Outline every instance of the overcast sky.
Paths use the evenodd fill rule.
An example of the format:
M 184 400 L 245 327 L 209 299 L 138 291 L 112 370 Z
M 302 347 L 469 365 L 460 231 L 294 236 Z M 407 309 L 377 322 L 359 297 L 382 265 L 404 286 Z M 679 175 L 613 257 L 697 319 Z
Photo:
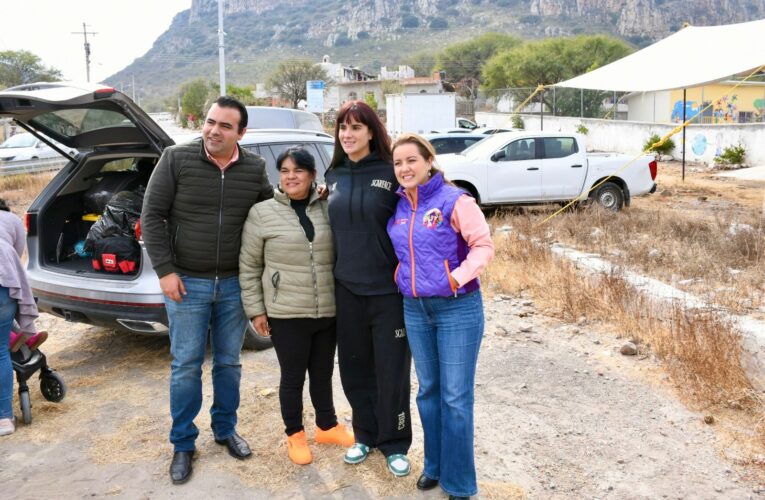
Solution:
M 39 56 L 45 65 L 54 67 L 62 71 L 65 79 L 85 81 L 86 73 L 83 35 L 71 33 L 83 31 L 82 22 L 87 23 L 87 30 L 98 34 L 88 37 L 91 47 L 91 82 L 98 82 L 129 65 L 133 60 L 145 54 L 159 35 L 168 29 L 175 14 L 191 7 L 191 0 L 135 0 L 125 1 L 103 0 L 1 0 L 0 5 L 0 50 L 28 50 Z

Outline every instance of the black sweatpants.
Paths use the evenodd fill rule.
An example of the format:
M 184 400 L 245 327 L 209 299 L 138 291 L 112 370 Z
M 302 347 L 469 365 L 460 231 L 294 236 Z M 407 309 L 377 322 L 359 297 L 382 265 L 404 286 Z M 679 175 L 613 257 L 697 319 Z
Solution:
M 339 370 L 345 394 L 353 410 L 353 428 L 356 441 L 379 449 L 385 456 L 408 453 L 412 437 L 410 413 L 410 379 L 411 357 L 403 317 L 403 298 L 398 293 L 392 294 L 367 296 L 355 294 L 336 281 L 336 296 Z
M 333 402 L 332 380 L 336 342 L 336 327 L 335 318 L 302 318 L 286 319 L 270 318 L 272 344 L 276 352 L 281 371 L 279 396 L 282 415 L 287 436 L 303 430 L 303 390 L 306 371 L 309 375 L 309 392 L 316 415 L 316 425 L 323 430 L 329 430 L 338 424 Z

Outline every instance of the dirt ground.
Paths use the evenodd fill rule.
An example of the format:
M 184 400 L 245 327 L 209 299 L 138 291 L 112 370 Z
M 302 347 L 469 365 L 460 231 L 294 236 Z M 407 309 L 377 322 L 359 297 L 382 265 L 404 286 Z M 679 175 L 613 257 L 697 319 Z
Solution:
M 567 325 L 544 315 L 529 298 L 487 297 L 486 302 L 487 325 L 479 361 L 476 395 L 476 456 L 481 498 L 747 498 L 759 496 L 760 486 L 726 451 L 710 425 L 679 402 L 650 357 L 619 355 L 620 342 L 606 325 Z M 1 498 L 224 498 L 235 497 L 316 498 L 443 498 L 442 491 L 419 493 L 413 485 L 422 468 L 422 436 L 419 421 L 415 420 L 412 475 L 397 480 L 388 473 L 378 452 L 356 467 L 343 464 L 341 448 L 312 445 L 315 461 L 310 466 L 296 467 L 287 458 L 278 409 L 278 367 L 273 350 L 244 353 L 239 431 L 252 445 L 255 457 L 242 463 L 231 458 L 212 439 L 206 410 L 196 420 L 201 431 L 193 479 L 184 486 L 172 486 L 166 474 L 172 450 L 167 441 L 169 348 L 166 339 L 130 335 L 102 328 L 71 324 L 44 314 L 41 323 L 53 336 L 43 348 L 53 367 L 66 379 L 70 393 L 58 405 L 44 400 L 36 387 L 32 386 L 33 423 L 2 439 L 0 462 Z M 350 413 L 336 374 L 335 401 L 340 418 L 347 423 Z M 210 405 L 209 363 L 205 371 L 205 409 Z M 306 418 L 309 435 L 313 432 L 309 403 Z
M 765 458 L 748 456 L 718 422 L 704 424 L 705 416 L 686 407 L 650 353 L 623 357 L 618 349 L 630 332 L 617 332 L 607 324 L 566 324 L 548 315 L 529 297 L 485 296 L 486 330 L 479 360 L 476 393 L 476 460 L 481 498 L 591 498 L 614 499 L 653 498 L 758 498 L 765 495 L 761 464 Z M 342 463 L 343 449 L 312 444 L 314 463 L 300 468 L 288 460 L 278 407 L 278 365 L 273 350 L 244 353 L 239 431 L 253 447 L 254 458 L 240 463 L 212 441 L 207 410 L 211 401 L 209 363 L 205 365 L 205 403 L 196 423 L 201 430 L 193 479 L 184 486 L 172 486 L 167 471 L 172 450 L 167 438 L 170 422 L 168 404 L 169 347 L 167 339 L 133 335 L 69 322 L 43 314 L 40 325 L 52 333 L 43 349 L 51 364 L 66 380 L 70 393 L 58 405 L 45 401 L 32 379 L 33 424 L 20 426 L 15 434 L 0 439 L 0 498 L 257 498 L 446 498 L 442 491 L 418 492 L 414 484 L 422 468 L 422 432 L 414 405 L 417 381 L 412 372 L 414 441 L 410 454 L 414 470 L 408 478 L 395 479 L 386 471 L 382 455 L 374 452 L 366 463 L 354 467 Z M 733 190 L 744 206 L 762 205 L 762 183 L 750 186 L 730 180 L 722 187 L 705 175 L 696 177 L 701 184 L 711 183 L 709 201 L 719 197 L 722 204 Z M 707 204 L 700 208 L 697 195 L 675 190 L 669 200 L 654 198 L 636 203 L 671 203 L 681 209 L 708 213 Z M 340 420 L 349 425 L 350 411 L 335 373 L 335 400 Z M 308 436 L 313 434 L 312 414 L 305 394 Z M 28 201 L 19 195 L 19 207 Z

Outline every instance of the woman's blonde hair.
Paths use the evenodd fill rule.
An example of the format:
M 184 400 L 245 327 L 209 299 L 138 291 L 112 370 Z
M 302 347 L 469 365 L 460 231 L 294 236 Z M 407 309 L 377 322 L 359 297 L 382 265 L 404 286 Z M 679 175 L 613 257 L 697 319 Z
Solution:
M 420 135 L 413 133 L 402 133 L 395 141 L 391 149 L 392 153 L 396 150 L 397 147 L 407 144 L 412 144 L 416 146 L 418 151 L 425 160 L 431 162 L 430 172 L 430 176 L 440 173 L 444 177 L 444 181 L 452 185 L 454 184 L 446 179 L 442 170 L 436 165 L 436 151 L 430 142 Z

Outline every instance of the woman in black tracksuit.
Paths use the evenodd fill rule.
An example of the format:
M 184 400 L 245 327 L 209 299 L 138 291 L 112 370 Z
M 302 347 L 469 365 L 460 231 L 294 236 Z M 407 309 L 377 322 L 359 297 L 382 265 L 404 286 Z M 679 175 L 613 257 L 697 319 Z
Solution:
M 386 457 L 389 471 L 397 476 L 405 476 L 411 471 L 407 454 L 412 438 L 410 415 L 410 374 L 411 358 L 404 325 L 402 299 L 395 285 L 394 276 L 397 260 L 387 233 L 387 222 L 394 212 L 398 198 L 395 192 L 398 186 L 392 166 L 389 139 L 383 125 L 373 110 L 363 102 L 351 101 L 342 106 L 337 116 L 334 154 L 326 179 L 329 195 L 329 216 L 335 244 L 336 313 L 339 367 L 344 391 L 353 411 L 353 426 L 356 442 L 346 453 L 344 460 L 352 464 L 363 462 L 372 448 L 378 448 Z

